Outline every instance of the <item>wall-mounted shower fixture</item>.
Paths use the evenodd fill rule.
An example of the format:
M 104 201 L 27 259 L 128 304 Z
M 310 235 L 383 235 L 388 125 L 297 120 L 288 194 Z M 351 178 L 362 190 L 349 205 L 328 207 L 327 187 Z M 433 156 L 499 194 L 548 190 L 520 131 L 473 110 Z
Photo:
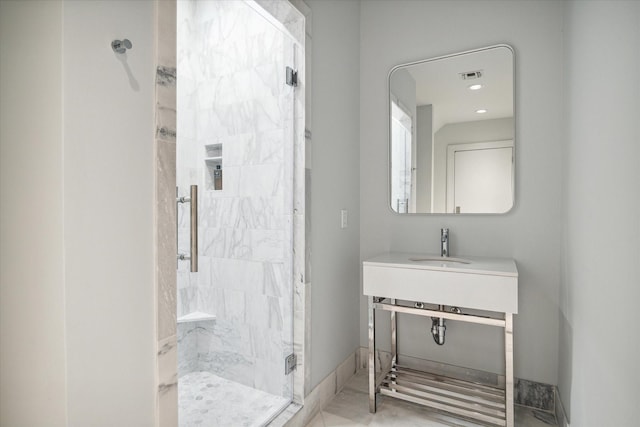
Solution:
M 190 254 L 177 253 L 177 260 L 190 260 L 190 272 L 198 272 L 198 185 L 190 185 L 190 197 L 176 197 L 176 210 L 179 203 L 190 203 Z M 176 213 L 176 222 L 178 217 Z M 176 193 L 178 191 L 176 187 Z
M 121 54 L 125 53 L 127 49 L 131 49 L 132 48 L 132 44 L 129 39 L 126 39 L 122 40 L 114 40 L 111 42 L 111 46 L 114 52 Z

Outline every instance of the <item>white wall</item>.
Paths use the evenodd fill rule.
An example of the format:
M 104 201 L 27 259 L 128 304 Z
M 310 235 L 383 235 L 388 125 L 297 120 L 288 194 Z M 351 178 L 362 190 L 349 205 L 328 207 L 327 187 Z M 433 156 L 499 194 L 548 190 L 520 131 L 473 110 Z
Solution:
M 16 426 L 63 425 L 76 426 L 155 425 L 155 344 L 153 254 L 153 142 L 154 130 L 153 1 L 133 1 L 124 3 L 102 2 L 48 1 L 44 2 L 2 2 L 1 102 L 2 178 L 2 353 L 2 406 L 0 424 Z M 110 40 L 127 37 L 134 43 L 124 63 L 111 51 Z
M 557 380 L 558 338 L 558 295 L 560 276 L 560 257 L 561 106 L 561 2 L 469 1 L 421 1 L 398 1 L 389 2 L 367 1 L 361 2 L 360 129 L 361 259 L 389 251 L 412 251 L 438 253 L 439 228 L 451 228 L 451 250 L 454 255 L 479 255 L 513 257 L 517 263 L 520 275 L 519 298 L 519 314 L 515 316 L 515 373 L 518 377 L 555 384 Z M 494 216 L 400 216 L 392 214 L 388 206 L 387 194 L 387 73 L 395 64 L 506 42 L 514 47 L 516 55 L 516 205 L 509 214 Z M 438 348 L 428 334 L 428 319 L 400 319 L 399 349 L 401 353 L 496 372 L 502 369 L 502 334 L 498 329 L 450 322 L 447 328 L 447 345 Z M 366 346 L 366 300 L 361 297 L 360 344 Z M 379 319 L 381 338 L 386 323 Z
M 1 1 L 0 7 L 0 297 L 0 426 L 66 426 L 65 349 L 63 235 L 63 154 L 62 125 L 62 58 L 61 53 L 62 3 L 49 1 L 9 2 Z
M 149 426 L 154 424 L 155 398 L 155 352 L 153 230 L 154 165 L 153 161 L 154 115 L 154 3 L 149 1 L 132 1 L 115 3 L 108 1 L 69 1 L 64 3 L 64 170 L 67 366 L 69 426 L 124 425 Z M 110 46 L 112 39 L 129 38 L 134 46 L 125 56 L 115 55 Z
M 640 84 L 636 77 L 640 72 L 640 3 L 616 1 L 566 2 L 565 10 L 564 111 L 565 148 L 564 225 L 565 235 L 561 294 L 559 390 L 573 426 L 632 426 L 638 423 L 637 411 L 638 401 L 637 386 L 640 382 L 640 341 L 638 337 L 640 289 L 640 133 L 638 122 L 640 115 Z
M 313 122 L 311 147 L 312 151 L 311 220 L 312 224 L 311 263 L 311 389 L 339 365 L 358 345 L 359 218 L 359 84 L 359 3 L 354 1 L 334 0 L 313 0 L 308 2 L 312 10 L 313 39 L 312 54 L 312 100 Z M 340 209 L 347 209 L 349 214 L 348 228 L 340 229 Z

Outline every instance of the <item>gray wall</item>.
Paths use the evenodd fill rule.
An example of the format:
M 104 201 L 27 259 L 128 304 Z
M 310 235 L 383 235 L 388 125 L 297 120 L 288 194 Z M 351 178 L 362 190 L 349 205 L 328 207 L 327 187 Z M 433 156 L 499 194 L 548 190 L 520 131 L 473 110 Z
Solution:
M 433 140 L 433 105 L 424 105 L 417 107 L 416 132 L 417 147 L 416 152 L 416 212 L 428 212 L 431 210 L 432 162 Z
M 638 385 L 640 381 L 640 340 L 638 335 L 640 290 L 640 130 L 638 122 L 640 115 L 640 85 L 636 77 L 640 71 L 640 2 L 576 1 L 565 4 L 564 102 L 565 107 L 564 228 L 565 234 L 561 293 L 559 390 L 573 426 L 630 426 L 638 424 Z
M 448 226 L 452 232 L 451 248 L 454 255 L 479 255 L 512 257 L 516 260 L 520 275 L 519 298 L 519 314 L 515 316 L 515 374 L 519 377 L 555 384 L 557 380 L 558 350 L 558 296 L 560 277 L 560 252 L 561 110 L 561 44 L 562 4 L 558 2 L 468 1 L 401 1 L 387 2 L 365 1 L 361 3 L 360 106 L 360 158 L 361 260 L 388 251 L 438 252 L 439 228 Z M 387 198 L 387 73 L 394 65 L 498 43 L 508 43 L 514 47 L 516 56 L 516 206 L 509 214 L 495 216 L 398 216 L 391 213 Z M 400 353 L 491 371 L 501 371 L 502 336 L 500 331 L 491 328 L 451 323 L 447 330 L 447 345 L 438 348 L 428 335 L 428 320 L 401 319 Z M 361 297 L 360 344 L 366 346 L 366 301 Z M 380 317 L 381 332 L 385 325 Z
M 66 426 L 65 327 L 64 257 L 63 154 L 62 121 L 62 3 L 49 1 L 8 2 L 2 1 L 0 5 L 0 156 L 0 300 L 0 426 Z
M 2 177 L 2 280 L 1 425 L 21 426 L 34 425 L 105 426 L 120 425 L 153 426 L 155 417 L 155 308 L 153 243 L 153 125 L 154 121 L 153 2 L 131 1 L 114 8 L 112 2 L 1 2 Z M 124 61 L 114 55 L 109 44 L 114 37 L 129 37 L 135 46 Z
M 154 202 L 154 76 L 154 4 L 143 0 L 125 2 L 115 9 L 110 1 L 64 2 L 63 50 L 64 60 L 64 142 L 65 270 L 68 421 L 71 426 L 130 425 L 153 426 L 155 409 L 155 319 L 153 210 Z M 108 45 L 115 35 L 130 38 L 135 46 L 124 58 L 115 56 Z
M 311 103 L 313 118 L 312 158 L 311 213 L 312 221 L 311 266 L 311 389 L 332 371 L 351 353 L 358 347 L 359 259 L 359 100 L 359 2 L 336 0 L 337 1 L 316 0 L 308 2 L 312 10 L 312 86 Z M 340 229 L 340 209 L 347 209 L 349 214 L 349 228 Z M 380 173 L 386 175 L 386 169 L 380 169 Z
M 416 82 L 408 71 L 402 69 L 400 70 L 396 70 L 392 75 L 390 79 L 390 84 L 393 89 L 392 93 L 400 104 L 402 108 L 407 110 L 413 121 L 415 120 L 416 98 Z

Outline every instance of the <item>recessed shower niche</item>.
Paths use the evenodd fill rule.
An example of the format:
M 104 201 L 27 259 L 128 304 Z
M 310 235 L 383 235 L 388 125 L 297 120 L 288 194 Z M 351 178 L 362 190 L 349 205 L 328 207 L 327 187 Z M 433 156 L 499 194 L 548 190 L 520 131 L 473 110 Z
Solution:
M 268 423 L 291 403 L 300 387 L 294 393 L 294 376 L 304 377 L 298 373 L 285 370 L 285 361 L 294 351 L 294 277 L 304 276 L 304 16 L 289 3 L 277 2 L 275 10 L 270 11 L 271 3 L 248 0 L 186 0 L 177 2 L 177 110 L 176 183 L 180 197 L 189 193 L 191 186 L 197 186 L 197 196 L 178 204 L 178 253 L 197 254 L 197 272 L 184 256 L 177 264 L 177 316 L 179 425 L 234 426 L 262 426 Z M 287 84 L 286 67 L 298 70 L 298 87 Z
M 205 189 L 209 191 L 222 190 L 223 175 L 222 174 L 222 143 L 217 143 L 215 144 L 205 144 L 205 156 L 204 160 L 205 172 Z

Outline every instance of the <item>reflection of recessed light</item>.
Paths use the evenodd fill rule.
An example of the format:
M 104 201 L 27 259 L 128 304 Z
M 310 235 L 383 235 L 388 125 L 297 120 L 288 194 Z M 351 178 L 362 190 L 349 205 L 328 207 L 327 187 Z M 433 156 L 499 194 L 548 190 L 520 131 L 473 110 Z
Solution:
M 487 110 L 485 109 L 479 109 L 475 111 L 477 112 L 475 113 L 482 114 L 487 113 Z
M 470 85 L 468 88 L 473 91 L 481 89 L 483 86 L 480 84 L 473 84 L 475 85 Z

